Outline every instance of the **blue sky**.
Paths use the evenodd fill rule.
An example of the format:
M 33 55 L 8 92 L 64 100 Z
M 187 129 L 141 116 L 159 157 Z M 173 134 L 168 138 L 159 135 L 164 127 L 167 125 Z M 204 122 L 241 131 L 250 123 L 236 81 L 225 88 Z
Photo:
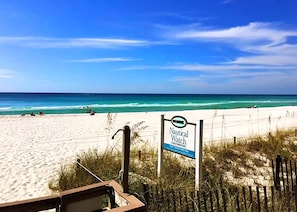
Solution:
M 210 93 L 261 94 L 297 94 L 297 0 L 210 0 L 206 1 L 194 0 L 173 0 L 169 1 L 155 0 L 146 1 L 132 0 L 63 0 L 0 0 L 0 92 L 81 92 L 104 93 L 189 93 L 206 94 Z

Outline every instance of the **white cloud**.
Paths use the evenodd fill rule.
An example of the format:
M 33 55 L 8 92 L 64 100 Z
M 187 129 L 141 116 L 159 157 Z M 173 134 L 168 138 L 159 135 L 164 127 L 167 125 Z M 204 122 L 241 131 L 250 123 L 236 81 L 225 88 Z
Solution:
M 141 65 L 143 66 L 132 66 L 119 68 L 116 70 L 121 71 L 127 71 L 140 70 L 155 69 L 161 69 L 161 66 L 151 66 L 147 65 L 147 66 L 145 65 Z
M 252 62 L 252 57 L 249 62 L 247 58 L 243 57 L 244 58 L 238 58 L 238 60 L 233 61 L 220 64 L 209 65 L 205 64 L 183 64 L 179 63 L 171 65 L 148 66 L 142 65 L 144 66 L 135 66 L 123 67 L 116 70 L 127 70 L 125 71 L 133 70 L 145 70 L 149 69 L 162 70 L 171 70 L 184 71 L 201 72 L 205 72 L 209 73 L 213 72 L 220 73 L 224 73 L 240 71 L 254 71 L 252 72 L 258 71 L 262 72 L 264 71 L 268 73 L 272 73 L 275 71 L 281 72 L 284 71 L 297 71 L 297 64 L 294 64 L 294 59 L 296 58 L 292 58 L 292 64 L 288 64 L 288 61 L 280 61 L 283 59 L 275 60 L 276 65 L 271 65 L 271 62 L 267 65 L 264 61 L 264 59 L 262 59 L 263 64 L 257 61 Z M 269 60 L 274 58 L 265 58 L 265 60 Z M 255 61 L 259 58 L 255 57 Z M 278 63 L 283 62 L 284 65 Z M 256 62 L 258 64 L 252 64 Z
M 266 73 L 255 73 L 250 75 L 246 73 L 248 77 L 240 77 L 241 73 L 236 77 L 228 76 L 228 74 L 225 76 L 227 80 L 216 80 L 216 78 L 220 76 L 216 75 L 213 76 L 214 80 L 208 79 L 212 76 L 207 76 L 207 80 L 202 76 L 197 76 L 193 77 L 183 76 L 174 77 L 170 80 L 174 82 L 179 82 L 185 86 L 189 87 L 191 91 L 195 90 L 199 91 L 203 91 L 209 93 L 244 93 L 248 94 L 257 93 L 261 92 L 269 94 L 283 94 L 285 90 L 286 94 L 296 94 L 297 86 L 296 82 L 297 78 L 297 74 L 276 72 L 272 74 Z M 245 75 L 244 73 L 241 74 Z
M 159 20 L 163 18 L 168 19 L 174 19 L 187 22 L 200 22 L 209 20 L 214 19 L 214 17 L 204 16 L 206 17 L 201 17 L 197 16 L 197 14 L 189 12 L 178 12 L 180 13 L 174 12 L 156 12 L 151 14 L 152 18 L 153 17 L 159 18 L 157 19 Z M 166 29 L 166 26 L 157 24 L 158 25 L 153 25 L 155 26 L 163 28 L 164 26 Z
M 103 38 L 61 38 L 39 37 L 0 37 L 0 44 L 26 46 L 38 48 L 105 48 L 128 47 L 132 47 L 152 45 L 152 42 L 144 40 L 123 39 Z
M 290 65 L 278 65 L 281 61 L 276 61 L 277 65 L 253 65 L 251 61 L 245 61 L 249 65 L 244 65 L 244 61 L 237 61 L 239 64 L 217 64 L 213 65 L 199 64 L 179 64 L 159 66 L 134 66 L 122 68 L 124 70 L 141 70 L 145 69 L 156 70 L 161 70 L 188 71 L 192 72 L 190 76 L 188 75 L 173 76 L 169 81 L 176 82 L 192 91 L 195 90 L 202 90 L 209 93 L 259 93 L 259 91 L 266 93 L 281 93 L 284 91 L 288 93 L 296 94 L 297 86 L 296 82 L 297 78 L 297 65 L 294 64 Z
M 252 56 L 248 56 L 238 57 L 231 61 L 225 62 L 228 64 L 242 64 L 249 65 L 247 64 L 253 65 L 258 64 L 256 65 L 278 66 L 290 66 L 297 67 L 297 45 L 291 44 L 283 44 L 274 46 L 264 45 L 259 45 L 257 46 L 255 45 L 246 46 L 241 50 L 255 54 Z
M 236 57 L 230 61 L 220 62 L 226 66 L 216 65 L 214 66 L 200 65 L 187 65 L 183 67 L 179 67 L 183 70 L 197 70 L 201 69 L 208 70 L 218 69 L 223 70 L 232 69 L 230 70 L 241 69 L 280 69 L 278 70 L 287 69 L 297 69 L 297 44 L 293 42 L 289 43 L 289 38 L 297 38 L 297 28 L 285 29 L 283 28 L 281 23 L 271 23 L 253 22 L 246 25 L 220 29 L 198 26 L 184 28 L 180 27 L 180 28 L 170 32 L 169 37 L 181 41 L 204 42 L 218 43 L 220 45 L 223 43 L 227 44 L 234 48 L 236 51 L 245 52 L 249 53 L 249 55 Z M 229 66 L 231 64 L 239 66 Z
M 223 64 L 213 65 L 209 65 L 191 64 L 177 64 L 179 65 L 175 65 L 159 67 L 161 69 L 181 70 L 186 71 L 227 71 L 246 70 L 273 70 L 271 69 L 278 70 L 296 70 L 297 68 L 296 66 L 272 66 L 274 67 L 263 65 L 227 65 Z
M 232 64 L 256 64 L 260 65 L 277 66 L 282 66 L 282 65 L 286 66 L 291 65 L 297 69 L 297 57 L 292 55 L 283 55 L 279 54 L 281 55 L 267 55 L 253 56 L 239 57 L 234 60 L 230 62 L 227 63 Z M 278 69 L 282 69 L 284 67 L 278 67 Z
M 21 42 L 31 41 L 32 40 L 37 39 L 33 37 L 13 37 L 1 36 L 0 39 L 0 43 L 5 44 L 17 44 Z
M 287 37 L 292 36 L 297 36 L 297 30 L 286 30 L 278 29 L 276 25 L 271 23 L 253 22 L 247 25 L 243 26 L 238 26 L 229 28 L 221 29 L 208 29 L 202 28 L 186 30 L 180 30 L 175 32 L 171 34 L 172 37 L 178 39 L 190 39 L 200 41 L 211 41 L 230 42 L 232 43 L 237 42 L 241 42 L 245 43 L 265 41 L 271 44 L 279 44 L 285 42 Z
M 297 55 L 297 44 L 282 44 L 280 45 L 273 46 L 269 45 L 264 45 L 245 47 L 247 48 L 242 50 L 244 50 L 257 53 L 272 54 L 279 55 L 277 54 L 288 55 Z
M 183 82 L 190 81 L 206 81 L 216 79 L 222 79 L 226 80 L 227 79 L 244 78 L 248 79 L 262 77 L 268 77 L 272 75 L 270 74 L 277 75 L 281 74 L 281 72 L 273 72 L 269 73 L 265 72 L 250 72 L 240 71 L 242 72 L 223 73 L 207 74 L 203 73 L 195 77 L 191 76 L 192 77 L 186 76 L 180 76 L 174 77 L 170 80 L 173 81 L 179 81 Z
M 7 69 L 0 69 L 0 79 L 8 79 L 15 78 L 15 74 L 14 71 Z
M 85 63 L 96 63 L 113 62 L 121 62 L 134 61 L 135 59 L 130 58 L 114 57 L 112 58 L 89 58 L 85 59 L 71 60 L 66 62 L 70 62 Z

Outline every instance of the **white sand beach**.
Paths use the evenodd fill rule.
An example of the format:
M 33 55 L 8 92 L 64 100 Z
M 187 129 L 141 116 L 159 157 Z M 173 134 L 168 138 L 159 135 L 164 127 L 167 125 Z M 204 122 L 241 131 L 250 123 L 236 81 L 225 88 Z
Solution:
M 233 137 L 247 137 L 253 135 L 263 135 L 281 129 L 293 129 L 297 128 L 297 106 L 289 106 L 287 107 L 265 108 L 253 108 L 218 110 L 204 110 L 169 112 L 125 113 L 111 114 L 109 119 L 107 114 L 97 114 L 91 117 L 89 114 L 67 115 L 58 115 L 28 116 L 0 116 L 0 203 L 8 202 L 43 196 L 51 194 L 48 185 L 49 180 L 56 176 L 61 166 L 69 164 L 75 161 L 78 154 L 91 148 L 97 148 L 104 151 L 107 147 L 117 146 L 121 147 L 121 137 L 120 132 L 112 141 L 111 136 L 120 128 L 126 125 L 132 126 L 142 121 L 142 126 L 147 126 L 147 128 L 139 133 L 148 144 L 157 148 L 157 144 L 160 139 L 160 126 L 161 114 L 164 114 L 166 118 L 170 119 L 177 114 L 183 116 L 190 122 L 199 123 L 199 120 L 204 120 L 204 130 L 203 137 L 205 143 L 215 143 L 224 141 L 228 139 L 233 140 Z

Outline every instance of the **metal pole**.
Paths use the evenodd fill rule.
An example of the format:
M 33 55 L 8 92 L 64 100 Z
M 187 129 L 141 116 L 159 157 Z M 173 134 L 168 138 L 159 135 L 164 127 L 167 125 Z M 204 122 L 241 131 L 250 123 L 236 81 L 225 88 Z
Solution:
M 161 136 L 158 149 L 158 162 L 157 173 L 158 177 L 160 177 L 162 172 L 163 160 L 163 153 L 164 137 L 164 115 L 161 115 Z
M 123 192 L 125 193 L 129 193 L 129 186 L 128 182 L 129 170 L 130 152 L 130 130 L 129 126 L 125 126 L 124 128 L 123 139 L 122 152 L 123 156 L 122 161 L 122 172 L 123 170 L 122 180 Z
M 76 161 L 77 165 L 77 168 L 81 167 L 96 179 L 100 182 L 103 182 L 103 180 L 101 179 L 96 175 L 92 172 L 86 167 L 80 163 L 80 159 L 77 159 L 77 163 Z

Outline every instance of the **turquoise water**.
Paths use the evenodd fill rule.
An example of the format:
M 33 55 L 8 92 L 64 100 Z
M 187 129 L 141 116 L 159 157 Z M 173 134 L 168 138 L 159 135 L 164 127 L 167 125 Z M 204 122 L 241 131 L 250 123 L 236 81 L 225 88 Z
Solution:
M 227 109 L 231 108 L 260 107 L 295 106 L 297 106 L 297 95 L 218 95 L 172 94 L 102 94 L 72 93 L 0 93 L 0 115 L 13 115 L 25 113 L 27 114 L 32 112 L 36 113 L 43 112 L 46 114 L 63 114 L 86 113 L 86 106 L 91 107 L 93 111 L 98 113 L 117 112 L 139 112 L 162 111 L 194 110 L 201 109 Z

